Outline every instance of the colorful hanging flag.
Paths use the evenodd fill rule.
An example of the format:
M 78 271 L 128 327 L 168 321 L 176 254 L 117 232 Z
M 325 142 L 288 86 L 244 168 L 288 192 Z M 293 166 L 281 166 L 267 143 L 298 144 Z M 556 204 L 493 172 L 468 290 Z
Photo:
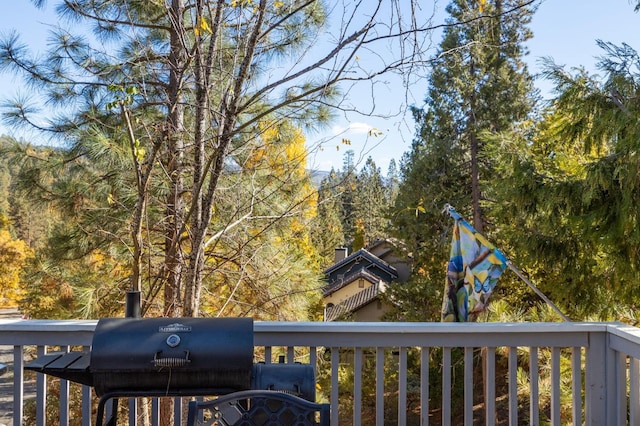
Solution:
M 487 307 L 490 296 L 499 278 L 507 266 L 507 259 L 503 254 L 457 214 L 454 209 L 448 206 L 448 211 L 455 220 L 450 257 L 448 265 L 442 316 L 442 321 L 449 322 L 464 322 L 473 321 L 477 315 Z

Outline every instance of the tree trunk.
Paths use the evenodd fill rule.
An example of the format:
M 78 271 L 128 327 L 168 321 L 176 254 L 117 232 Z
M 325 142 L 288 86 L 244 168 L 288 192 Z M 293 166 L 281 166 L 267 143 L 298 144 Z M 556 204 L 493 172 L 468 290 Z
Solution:
M 186 60 L 186 50 L 182 40 L 185 31 L 183 19 L 184 13 L 183 0 L 172 0 L 170 12 L 171 25 L 169 63 L 170 69 L 168 93 L 168 118 L 165 131 L 168 153 L 168 160 L 166 168 L 170 182 L 170 191 L 167 197 L 166 206 L 165 255 L 166 279 L 164 289 L 164 315 L 168 317 L 177 317 L 182 315 L 179 296 L 181 287 L 183 261 L 180 238 L 183 226 L 184 194 L 183 186 L 184 134 L 184 109 L 182 99 L 182 74 Z M 162 398 L 160 406 L 161 426 L 169 426 L 174 423 L 173 402 L 171 398 Z
M 471 179 L 472 210 L 473 212 L 473 226 L 479 233 L 483 233 L 483 220 L 480 202 L 481 198 L 479 168 L 479 142 L 476 136 L 477 128 L 477 122 L 475 110 L 476 92 L 472 89 L 470 96 L 467 129 L 469 134 L 471 161 L 470 167 Z M 475 82 L 476 68 L 473 53 L 470 62 L 470 72 L 471 80 Z
M 169 56 L 170 70 L 168 93 L 168 118 L 165 131 L 168 153 L 168 160 L 166 168 L 170 181 L 170 191 L 166 203 L 165 258 L 166 276 L 164 298 L 164 315 L 170 317 L 181 316 L 180 294 L 183 262 L 181 246 L 181 233 L 183 226 L 184 204 L 183 162 L 184 158 L 184 109 L 182 101 L 181 81 L 186 59 L 186 51 L 182 41 L 185 31 L 183 19 L 184 7 L 182 0 L 172 0 L 170 13 L 172 25 L 170 39 L 170 52 Z

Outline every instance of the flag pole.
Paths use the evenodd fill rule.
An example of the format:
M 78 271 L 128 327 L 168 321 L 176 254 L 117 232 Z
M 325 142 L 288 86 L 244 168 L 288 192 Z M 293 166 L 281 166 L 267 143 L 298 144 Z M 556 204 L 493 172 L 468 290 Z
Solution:
M 506 263 L 508 267 L 540 297 L 546 303 L 566 322 L 572 322 L 569 318 L 561 312 L 559 308 L 523 274 L 508 258 Z M 455 220 L 463 220 L 462 216 L 460 216 L 452 206 L 446 203 L 444 207 L 443 213 L 447 213 Z
M 507 260 L 507 266 L 541 298 L 559 315 L 561 316 L 563 320 L 567 322 L 572 322 L 567 316 L 563 314 L 557 306 L 529 280 L 525 277 L 519 269 L 509 260 Z

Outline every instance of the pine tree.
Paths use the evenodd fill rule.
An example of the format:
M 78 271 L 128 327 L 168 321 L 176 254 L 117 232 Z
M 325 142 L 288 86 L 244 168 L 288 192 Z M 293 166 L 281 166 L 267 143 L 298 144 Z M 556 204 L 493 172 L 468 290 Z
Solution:
M 635 284 L 640 258 L 637 248 L 640 243 L 640 232 L 636 224 L 640 218 L 637 200 L 640 193 L 638 178 L 640 171 L 638 153 L 640 133 L 637 117 L 640 112 L 637 102 L 639 74 L 635 71 L 640 63 L 640 56 L 628 45 L 616 46 L 609 43 L 599 42 L 605 54 L 598 63 L 602 76 L 591 75 L 582 69 L 571 73 L 552 63 L 546 63 L 546 74 L 555 85 L 557 96 L 536 127 L 525 128 L 494 138 L 491 142 L 493 154 L 500 166 L 500 175 L 511 183 L 496 190 L 496 196 L 503 200 L 500 215 L 513 217 L 514 223 L 509 240 L 521 263 L 548 296 L 565 308 L 570 317 L 581 319 L 595 315 L 602 320 L 608 319 L 622 306 L 635 306 L 640 298 L 640 292 Z
M 395 200 L 398 194 L 400 182 L 400 176 L 397 164 L 395 159 L 391 159 L 388 167 L 387 174 L 385 180 L 385 195 L 387 200 L 387 204 L 389 209 L 395 204 Z
M 0 69 L 21 73 L 57 113 L 46 126 L 35 127 L 62 137 L 70 144 L 69 157 L 60 170 L 92 168 L 92 162 L 100 157 L 101 165 L 111 164 L 100 177 L 93 169 L 88 179 L 77 179 L 78 188 L 69 185 L 67 200 L 77 200 L 75 214 L 91 217 L 95 212 L 121 209 L 123 214 L 103 223 L 109 229 L 99 229 L 96 213 L 92 224 L 101 232 L 87 237 L 79 229 L 73 237 L 83 237 L 81 252 L 101 244 L 119 245 L 120 253 L 131 252 L 131 290 L 143 290 L 150 303 L 162 299 L 162 314 L 169 316 L 197 316 L 207 260 L 207 245 L 213 236 L 224 237 L 222 230 L 211 228 L 212 222 L 225 223 L 219 197 L 222 179 L 229 168 L 237 167 L 253 140 L 258 140 L 265 120 L 312 127 L 325 123 L 331 117 L 330 107 L 340 108 L 339 82 L 370 81 L 385 72 L 416 64 L 424 49 L 406 34 L 417 29 L 416 2 L 358 2 L 341 9 L 320 1 L 274 0 L 245 1 L 175 0 L 170 2 L 105 0 L 58 1 L 61 23 L 71 19 L 75 29 L 54 28 L 49 49 L 41 59 L 31 58 L 15 34 L 6 35 L 0 44 Z M 379 64 L 380 72 L 357 65 L 358 51 L 394 44 L 402 58 Z M 32 114 L 36 108 L 17 99 L 4 114 L 14 125 L 35 125 Z M 328 13 L 340 9 L 342 19 L 340 28 L 335 29 L 328 47 L 318 42 L 325 39 Z M 93 37 L 83 37 L 76 28 L 93 29 Z M 377 28 L 392 15 L 383 35 Z M 33 4 L 42 5 L 45 1 L 33 0 Z M 313 48 L 320 45 L 317 56 Z
M 336 171 L 332 169 L 328 176 L 323 179 L 318 190 L 317 215 L 313 221 L 311 233 L 313 242 L 321 258 L 322 267 L 327 267 L 333 262 L 336 248 L 345 246 L 346 242 L 344 237 L 342 207 L 340 201 L 340 194 L 338 190 L 338 183 L 339 175 Z
M 356 220 L 362 233 L 363 241 L 363 246 L 367 246 L 375 241 L 386 237 L 387 227 L 386 215 L 388 208 L 388 199 L 385 193 L 385 185 L 381 174 L 373 159 L 369 157 L 358 175 L 358 187 L 355 193 L 355 210 Z
M 406 241 L 414 254 L 414 268 L 417 280 L 429 282 L 436 286 L 443 285 L 450 238 L 451 219 L 442 213 L 445 203 L 450 203 L 481 232 L 492 232 L 484 227 L 487 222 L 488 196 L 492 186 L 502 184 L 493 180 L 493 161 L 485 152 L 484 134 L 504 131 L 527 118 L 533 108 L 532 80 L 522 59 L 525 52 L 523 44 L 531 35 L 527 26 L 534 11 L 517 1 L 468 1 L 453 0 L 446 9 L 450 16 L 449 23 L 464 22 L 464 24 L 445 28 L 439 51 L 434 58 L 434 67 L 430 77 L 425 110 L 414 109 L 414 116 L 420 128 L 409 152 L 404 155 L 401 166 L 402 180 L 392 216 L 392 220 L 400 238 Z

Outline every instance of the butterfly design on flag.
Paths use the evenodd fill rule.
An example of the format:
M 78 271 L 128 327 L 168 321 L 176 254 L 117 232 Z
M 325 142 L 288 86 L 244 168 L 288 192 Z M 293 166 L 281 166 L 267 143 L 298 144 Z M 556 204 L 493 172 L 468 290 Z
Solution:
M 506 268 L 507 260 L 503 253 L 495 247 L 457 214 L 453 209 L 449 207 L 449 212 L 455 220 L 450 257 L 448 264 L 442 316 L 442 321 L 453 322 L 464 322 L 473 321 L 477 315 L 487 307 L 491 293 L 495 287 L 499 278 Z

